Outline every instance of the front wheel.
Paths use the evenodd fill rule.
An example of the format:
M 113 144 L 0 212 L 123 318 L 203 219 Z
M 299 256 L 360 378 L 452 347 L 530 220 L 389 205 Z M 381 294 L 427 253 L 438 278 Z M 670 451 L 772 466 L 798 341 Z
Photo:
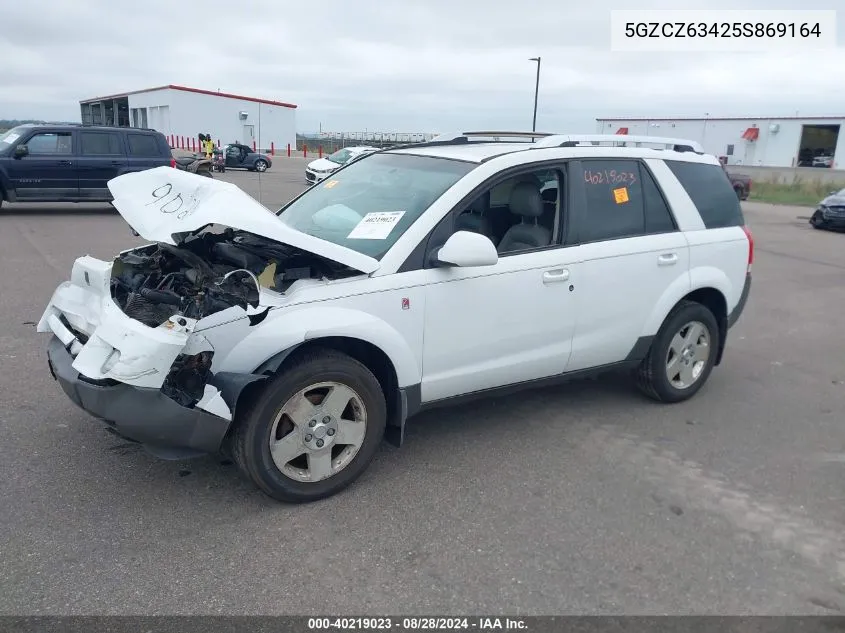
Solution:
M 254 167 L 256 171 L 260 172 L 264 172 L 266 171 L 268 167 L 268 163 L 263 160 L 259 160 L 255 163 Z
M 370 464 L 384 434 L 386 423 L 386 403 L 379 382 L 365 366 L 353 358 L 332 349 L 306 353 L 271 380 L 238 420 L 231 442 L 232 454 L 241 471 L 268 495 L 279 501 L 297 503 L 313 501 L 333 495 L 350 485 Z
M 678 402 L 689 399 L 703 386 L 712 370 L 720 343 L 720 333 L 716 318 L 708 308 L 696 302 L 684 301 L 671 312 L 658 332 L 646 357 L 637 370 L 637 384 L 641 391 L 652 399 L 663 402 Z

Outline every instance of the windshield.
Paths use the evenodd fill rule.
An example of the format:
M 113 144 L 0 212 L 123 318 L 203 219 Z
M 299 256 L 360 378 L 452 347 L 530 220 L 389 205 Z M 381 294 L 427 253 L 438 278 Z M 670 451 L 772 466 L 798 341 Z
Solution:
M 345 149 L 341 149 L 326 157 L 328 160 L 338 164 L 344 164 L 351 158 L 352 154 L 351 150 Z
M 352 163 L 328 179 L 313 187 L 278 212 L 281 221 L 298 231 L 348 248 L 379 260 L 437 198 L 476 166 L 475 164 L 446 159 L 402 154 L 378 153 Z
M 26 128 L 19 126 L 0 134 L 0 149 L 7 147 L 14 143 L 24 132 Z

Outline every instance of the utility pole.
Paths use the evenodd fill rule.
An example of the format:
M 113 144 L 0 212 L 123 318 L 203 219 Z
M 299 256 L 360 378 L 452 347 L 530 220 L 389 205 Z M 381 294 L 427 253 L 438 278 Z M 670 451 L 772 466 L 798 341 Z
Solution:
M 538 101 L 539 81 L 540 75 L 541 57 L 537 56 L 539 57 L 534 58 L 530 58 L 530 61 L 536 61 L 537 65 L 536 78 L 535 89 L 534 104 L 534 108 L 532 128 L 532 132 L 536 132 L 536 127 L 537 109 Z

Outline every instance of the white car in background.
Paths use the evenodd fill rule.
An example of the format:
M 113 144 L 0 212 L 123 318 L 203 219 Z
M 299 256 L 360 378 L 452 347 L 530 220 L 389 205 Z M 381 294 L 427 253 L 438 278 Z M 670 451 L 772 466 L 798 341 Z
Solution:
M 306 179 L 309 184 L 315 184 L 321 181 L 338 169 L 347 164 L 367 154 L 378 151 L 378 148 L 367 146 L 356 146 L 343 148 L 323 158 L 320 158 L 308 164 L 306 168 Z

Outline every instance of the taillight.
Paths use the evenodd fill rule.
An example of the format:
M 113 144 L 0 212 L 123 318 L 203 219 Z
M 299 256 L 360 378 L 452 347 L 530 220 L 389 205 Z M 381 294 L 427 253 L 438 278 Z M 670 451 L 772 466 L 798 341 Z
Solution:
M 742 226 L 743 230 L 745 233 L 748 240 L 749 247 L 748 256 L 747 271 L 750 273 L 752 267 L 754 256 L 754 239 L 752 234 L 748 226 Z
M 170 162 L 170 166 L 171 168 L 175 168 L 176 166 L 176 162 L 175 158 L 171 157 Z

